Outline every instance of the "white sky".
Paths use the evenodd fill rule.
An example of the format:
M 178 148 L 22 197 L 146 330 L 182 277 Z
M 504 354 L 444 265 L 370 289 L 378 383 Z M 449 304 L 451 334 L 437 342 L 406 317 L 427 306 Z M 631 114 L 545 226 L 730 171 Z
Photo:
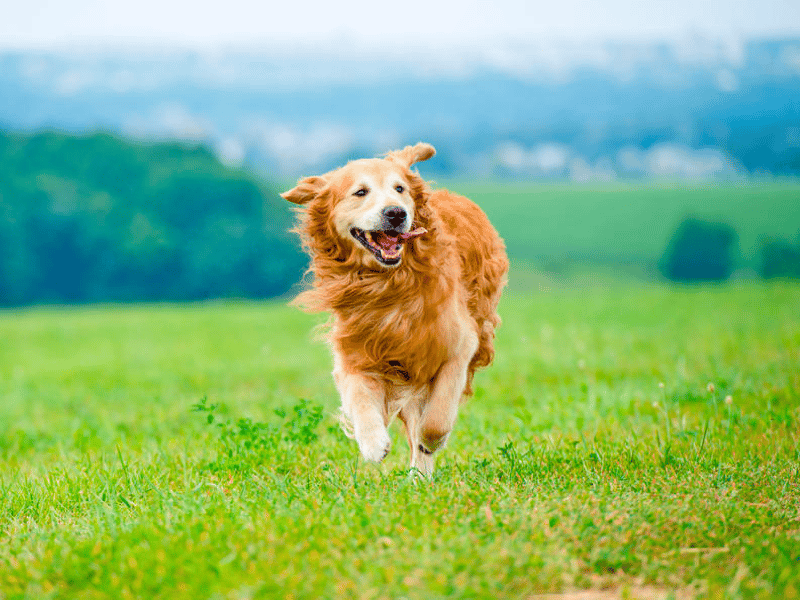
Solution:
M 590 39 L 670 39 L 694 33 L 716 37 L 800 35 L 800 0 L 466 0 L 447 2 L 432 0 L 331 0 L 312 2 L 308 0 L 213 0 L 2 0 L 0 7 L 0 48 L 26 48 L 80 43 L 130 45 L 146 42 L 196 47 L 282 43 L 323 46 L 345 40 L 390 48 L 421 42 L 433 45 L 502 38 L 524 39 L 551 38 L 571 40 Z

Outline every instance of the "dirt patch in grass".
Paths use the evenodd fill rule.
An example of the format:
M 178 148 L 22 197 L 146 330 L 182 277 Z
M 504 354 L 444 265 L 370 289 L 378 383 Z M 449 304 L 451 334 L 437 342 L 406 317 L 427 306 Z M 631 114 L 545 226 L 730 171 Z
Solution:
M 695 596 L 690 590 L 672 590 L 647 586 L 630 588 L 620 588 L 612 590 L 589 590 L 542 594 L 530 596 L 528 600 L 672 600 L 689 600 Z

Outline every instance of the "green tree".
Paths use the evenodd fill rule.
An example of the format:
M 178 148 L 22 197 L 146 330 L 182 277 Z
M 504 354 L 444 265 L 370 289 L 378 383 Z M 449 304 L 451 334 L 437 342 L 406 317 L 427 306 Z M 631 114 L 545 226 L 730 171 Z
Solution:
M 188 300 L 230 296 L 262 298 L 284 293 L 296 282 L 306 262 L 295 241 L 287 232 L 292 220 L 289 209 L 272 188 L 245 171 L 224 167 L 207 148 L 174 143 L 138 144 L 107 134 L 76 136 L 48 132 L 31 135 L 0 133 L 0 306 L 44 302 L 64 302 Z
M 728 279 L 733 271 L 734 259 L 734 252 L 738 246 L 738 237 L 734 229 L 728 225 L 720 223 L 713 223 L 690 217 L 685 219 L 679 226 L 670 241 L 661 261 L 660 268 L 663 275 L 669 280 L 679 282 L 721 281 Z
M 759 273 L 764 278 L 775 278 L 779 277 L 794 278 L 800 278 L 800 236 L 798 236 L 798 244 L 792 244 L 785 240 L 765 238 L 761 239 Z

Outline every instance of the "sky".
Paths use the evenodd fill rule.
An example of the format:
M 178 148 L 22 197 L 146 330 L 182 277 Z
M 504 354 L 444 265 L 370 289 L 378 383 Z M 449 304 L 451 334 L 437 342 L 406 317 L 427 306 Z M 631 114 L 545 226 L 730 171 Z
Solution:
M 800 0 L 465 0 L 446 2 L 431 0 L 403 0 L 395 3 L 378 0 L 338 0 L 334 1 L 282 0 L 278 2 L 263 0 L 38 0 L 16 2 L 6 0 L 0 12 L 0 48 L 44 48 L 68 45 L 172 45 L 197 48 L 264 45 L 300 45 L 321 47 L 354 43 L 389 49 L 410 45 L 456 45 L 498 39 L 528 41 L 547 38 L 571 41 L 616 39 L 635 40 L 673 39 L 688 35 L 719 37 L 771 37 L 800 34 Z

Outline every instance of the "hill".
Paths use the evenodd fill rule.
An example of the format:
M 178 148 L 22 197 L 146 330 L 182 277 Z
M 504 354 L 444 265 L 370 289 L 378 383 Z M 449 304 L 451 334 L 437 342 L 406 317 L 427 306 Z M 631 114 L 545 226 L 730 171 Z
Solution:
M 753 270 L 758 268 L 761 258 L 761 241 L 766 238 L 782 239 L 792 243 L 800 242 L 800 184 L 794 181 L 722 183 L 631 182 L 577 184 L 441 182 L 446 186 L 475 200 L 485 211 L 506 241 L 512 259 L 532 261 L 551 270 L 562 271 L 577 263 L 603 264 L 616 268 L 628 268 L 639 274 L 655 275 L 657 265 L 672 235 L 685 217 L 692 217 L 729 224 L 739 234 L 735 265 L 737 269 Z

